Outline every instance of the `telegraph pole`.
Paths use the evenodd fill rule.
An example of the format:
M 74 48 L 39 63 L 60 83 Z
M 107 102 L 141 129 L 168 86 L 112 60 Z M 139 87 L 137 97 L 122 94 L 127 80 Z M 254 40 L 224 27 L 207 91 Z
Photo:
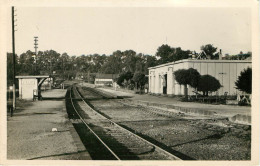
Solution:
M 14 16 L 15 16 L 14 13 L 14 6 L 12 6 L 12 41 L 13 57 L 13 111 L 15 110 L 16 106 L 16 96 L 15 92 L 16 94 L 15 81 L 15 26 L 14 21 L 15 23 Z M 11 115 L 12 117 L 12 112 Z
M 38 40 L 38 36 L 36 36 L 34 37 L 34 41 L 35 55 L 35 73 L 34 71 L 35 75 L 37 71 L 37 54 L 38 42 L 37 44 Z
M 34 39 L 34 45 L 35 51 L 35 55 L 37 55 L 38 42 L 37 44 L 38 40 L 38 36 L 35 36 Z

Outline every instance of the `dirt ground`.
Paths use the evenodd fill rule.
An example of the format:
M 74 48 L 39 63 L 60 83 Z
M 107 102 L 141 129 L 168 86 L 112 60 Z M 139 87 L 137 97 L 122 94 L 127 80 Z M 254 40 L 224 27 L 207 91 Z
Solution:
M 160 121 L 156 120 L 154 121 L 134 122 L 136 123 L 129 122 L 119 123 L 129 127 L 162 143 L 176 151 L 180 152 L 185 155 L 197 160 L 250 160 L 250 140 L 245 139 L 231 133 L 226 133 L 218 131 L 213 129 L 211 130 L 190 125 L 188 121 L 175 120 L 165 121 Z
M 186 159 L 207 160 L 250 160 L 251 152 L 251 127 L 247 125 L 242 125 L 234 124 L 224 119 L 206 119 L 204 118 L 200 119 L 197 117 L 194 119 L 185 115 L 179 116 L 177 113 L 176 116 L 168 117 L 155 114 L 149 113 L 149 107 L 129 106 L 119 103 L 114 100 L 100 100 L 96 101 L 91 101 L 91 104 L 99 111 L 107 115 L 118 123 L 131 129 L 153 141 L 170 148 L 178 154 L 180 158 Z
M 112 94 L 119 96 L 129 97 L 130 100 L 136 102 L 152 103 L 164 105 L 172 105 L 185 108 L 191 108 L 197 110 L 205 110 L 210 111 L 216 113 L 221 116 L 230 117 L 231 117 L 238 114 L 251 116 L 251 107 L 247 106 L 230 105 L 218 104 L 219 105 L 201 103 L 195 102 L 183 102 L 177 97 L 156 96 L 151 95 L 147 94 L 143 94 L 141 95 L 127 92 L 123 92 L 119 89 L 115 90 L 111 88 L 99 88 L 99 89 Z
M 72 124 L 69 122 L 65 108 L 65 101 L 45 101 L 26 102 L 20 102 L 15 113 L 13 117 L 7 116 L 7 159 L 75 159 L 80 158 L 78 154 L 79 150 L 75 144 L 75 140 L 72 136 L 73 129 L 71 131 Z M 56 128 L 58 130 L 56 132 L 52 132 L 52 128 Z M 25 103 L 23 107 L 22 103 Z

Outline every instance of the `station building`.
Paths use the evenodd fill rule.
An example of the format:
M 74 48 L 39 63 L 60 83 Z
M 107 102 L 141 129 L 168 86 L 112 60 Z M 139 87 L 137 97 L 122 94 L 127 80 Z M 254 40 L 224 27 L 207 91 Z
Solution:
M 218 95 L 224 95 L 225 92 L 228 92 L 228 95 L 236 95 L 240 92 L 235 88 L 235 82 L 242 71 L 248 67 L 252 67 L 252 63 L 251 60 L 214 60 L 188 59 L 184 59 L 186 60 L 181 60 L 164 64 L 149 68 L 149 93 L 158 95 L 163 94 L 170 96 L 179 95 L 184 95 L 184 86 L 177 83 L 174 76 L 174 72 L 180 69 L 184 69 L 193 68 L 197 70 L 202 76 L 207 74 L 212 76 L 219 80 L 219 81 L 222 86 L 218 91 Z M 188 95 L 195 95 L 194 91 L 195 89 L 189 86 L 188 87 Z

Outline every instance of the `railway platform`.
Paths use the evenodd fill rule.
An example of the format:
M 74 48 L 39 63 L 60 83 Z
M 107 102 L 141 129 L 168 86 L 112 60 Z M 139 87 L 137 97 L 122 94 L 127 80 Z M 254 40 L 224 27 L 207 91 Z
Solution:
M 67 90 L 65 89 L 50 89 L 52 90 L 42 91 L 41 94 L 44 100 L 45 99 L 61 99 L 65 98 L 65 97 Z
M 23 159 L 32 160 L 36 159 L 47 160 L 53 159 L 54 160 L 78 160 L 82 159 L 86 160 L 91 158 L 81 141 L 71 122 L 68 120 L 65 104 L 65 100 L 59 100 L 25 101 L 18 101 L 17 108 L 15 112 L 13 117 L 7 116 L 7 160 L 18 160 Z M 43 97 L 49 97 L 53 98 L 58 97 L 65 97 L 66 90 L 50 90 L 42 93 Z
M 129 99 L 126 99 L 136 103 L 137 104 L 149 106 L 156 107 L 163 109 L 171 110 L 175 109 L 186 113 L 195 115 L 200 116 L 212 116 L 210 115 L 225 117 L 234 122 L 239 123 L 251 124 L 251 107 L 244 106 L 230 105 L 223 105 L 221 104 L 217 105 L 200 103 L 190 102 L 182 102 L 176 98 L 169 97 L 163 96 L 154 96 L 147 94 L 143 94 L 141 95 L 123 91 L 120 91 L 120 89 L 115 90 L 110 88 L 99 88 L 99 89 L 111 94 L 116 95 L 120 97 L 125 97 Z

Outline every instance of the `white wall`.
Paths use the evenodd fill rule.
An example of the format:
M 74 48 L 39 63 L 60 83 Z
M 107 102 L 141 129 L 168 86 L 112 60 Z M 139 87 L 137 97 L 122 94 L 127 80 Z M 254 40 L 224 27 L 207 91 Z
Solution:
M 19 79 L 19 98 L 28 100 L 33 99 L 33 90 L 37 90 L 38 83 L 37 79 Z
M 149 90 L 150 93 L 161 94 L 163 93 L 162 79 L 158 76 L 162 75 L 167 74 L 167 95 L 183 95 L 184 91 L 184 86 L 179 85 L 175 80 L 173 75 L 174 71 L 181 69 L 185 69 L 192 68 L 196 69 L 202 76 L 207 74 L 212 76 L 219 80 L 220 84 L 224 86 L 218 90 L 219 95 L 223 95 L 226 92 L 228 92 L 228 95 L 234 95 L 238 92 L 235 88 L 235 82 L 240 74 L 241 71 L 248 67 L 252 67 L 252 63 L 249 61 L 244 61 L 234 60 L 236 61 L 228 60 L 183 60 L 174 62 L 149 68 L 149 85 L 150 89 Z M 192 92 L 194 89 L 188 86 L 188 94 L 190 95 L 195 94 Z
M 106 82 L 111 82 L 112 85 L 113 83 L 113 79 L 97 79 L 96 77 L 95 81 L 95 85 L 105 85 Z

